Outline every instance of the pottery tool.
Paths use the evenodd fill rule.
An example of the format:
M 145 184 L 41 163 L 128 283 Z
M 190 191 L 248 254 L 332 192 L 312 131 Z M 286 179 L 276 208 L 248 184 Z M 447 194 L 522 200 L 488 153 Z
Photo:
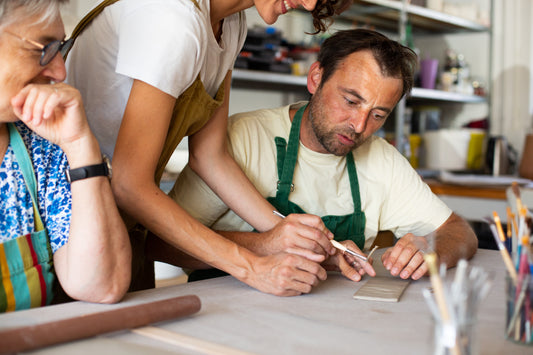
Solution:
M 372 255 L 378 248 L 378 247 L 376 244 L 373 249 L 370 251 L 366 257 L 367 257 L 368 260 Z
M 334 240 L 331 240 L 332 245 L 336 248 L 355 257 L 360 259 L 366 262 L 368 261 L 368 258 L 360 254 L 359 254 L 352 250 L 348 248 L 342 244 Z
M 348 248 L 342 244 L 332 239 L 331 241 L 330 239 L 331 244 L 336 248 L 344 252 L 362 260 L 368 262 L 368 258 Z M 279 212 L 275 210 L 274 209 L 273 213 L 278 216 L 282 218 L 285 218 L 285 216 Z

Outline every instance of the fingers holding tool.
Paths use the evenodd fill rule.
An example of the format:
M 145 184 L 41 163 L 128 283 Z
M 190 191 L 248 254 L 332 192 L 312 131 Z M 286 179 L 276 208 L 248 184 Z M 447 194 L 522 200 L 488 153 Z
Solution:
M 279 252 L 281 251 L 300 255 L 313 261 L 320 262 L 324 261 L 329 256 L 335 254 L 335 248 L 331 245 L 330 241 L 333 237 L 332 233 L 325 227 L 320 217 L 308 214 L 291 214 L 286 218 L 278 212 L 274 211 L 276 215 L 283 217 L 283 221 L 279 223 L 269 233 L 271 236 L 271 252 Z
M 369 257 L 375 249 L 366 257 L 352 241 L 344 241 L 341 243 L 337 242 L 333 245 L 341 244 L 343 248 L 337 248 L 343 252 L 338 254 L 338 266 L 341 272 L 348 278 L 354 281 L 360 281 L 363 275 L 367 274 L 373 277 L 376 273 L 372 265 L 373 260 Z

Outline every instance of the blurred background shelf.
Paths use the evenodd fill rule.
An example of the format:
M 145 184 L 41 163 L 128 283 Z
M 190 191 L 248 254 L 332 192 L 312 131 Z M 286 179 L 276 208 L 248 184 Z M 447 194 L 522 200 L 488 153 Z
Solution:
M 392 31 L 398 30 L 398 25 L 401 15 L 401 11 L 405 10 L 413 25 L 413 29 L 415 33 L 439 33 L 446 32 L 450 33 L 459 32 L 481 32 L 490 30 L 488 26 L 480 23 L 427 8 L 410 4 L 404 5 L 402 1 L 384 0 L 354 0 L 353 5 L 339 17 L 346 20 L 355 21 L 362 24 Z
M 233 81 L 232 83 L 233 87 L 265 90 L 266 89 L 291 91 L 298 90 L 307 91 L 307 77 L 276 73 L 255 70 L 233 69 Z M 419 101 L 434 101 L 464 103 L 483 103 L 487 101 L 486 97 L 477 96 L 439 90 L 435 90 L 420 88 L 413 88 L 411 94 L 408 98 L 408 101 L 414 100 Z

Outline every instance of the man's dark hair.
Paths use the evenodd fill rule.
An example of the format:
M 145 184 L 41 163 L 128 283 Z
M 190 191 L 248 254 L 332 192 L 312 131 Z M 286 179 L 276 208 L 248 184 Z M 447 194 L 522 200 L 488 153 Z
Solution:
M 418 60 L 416 53 L 409 48 L 389 38 L 378 32 L 364 29 L 351 29 L 337 32 L 323 42 L 318 57 L 318 61 L 322 70 L 321 86 L 323 85 L 335 71 L 340 63 L 352 53 L 364 50 L 370 50 L 381 69 L 382 74 L 387 77 L 392 77 L 401 79 L 403 83 L 402 97 L 410 92 L 413 86 L 414 80 L 414 73 L 417 66 Z

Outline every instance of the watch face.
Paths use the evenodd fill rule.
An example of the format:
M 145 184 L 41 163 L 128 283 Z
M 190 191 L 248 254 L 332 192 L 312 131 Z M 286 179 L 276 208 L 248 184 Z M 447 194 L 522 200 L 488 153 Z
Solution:
M 103 161 L 106 165 L 107 171 L 107 175 L 110 180 L 112 177 L 112 165 L 110 160 L 104 153 L 103 156 Z

